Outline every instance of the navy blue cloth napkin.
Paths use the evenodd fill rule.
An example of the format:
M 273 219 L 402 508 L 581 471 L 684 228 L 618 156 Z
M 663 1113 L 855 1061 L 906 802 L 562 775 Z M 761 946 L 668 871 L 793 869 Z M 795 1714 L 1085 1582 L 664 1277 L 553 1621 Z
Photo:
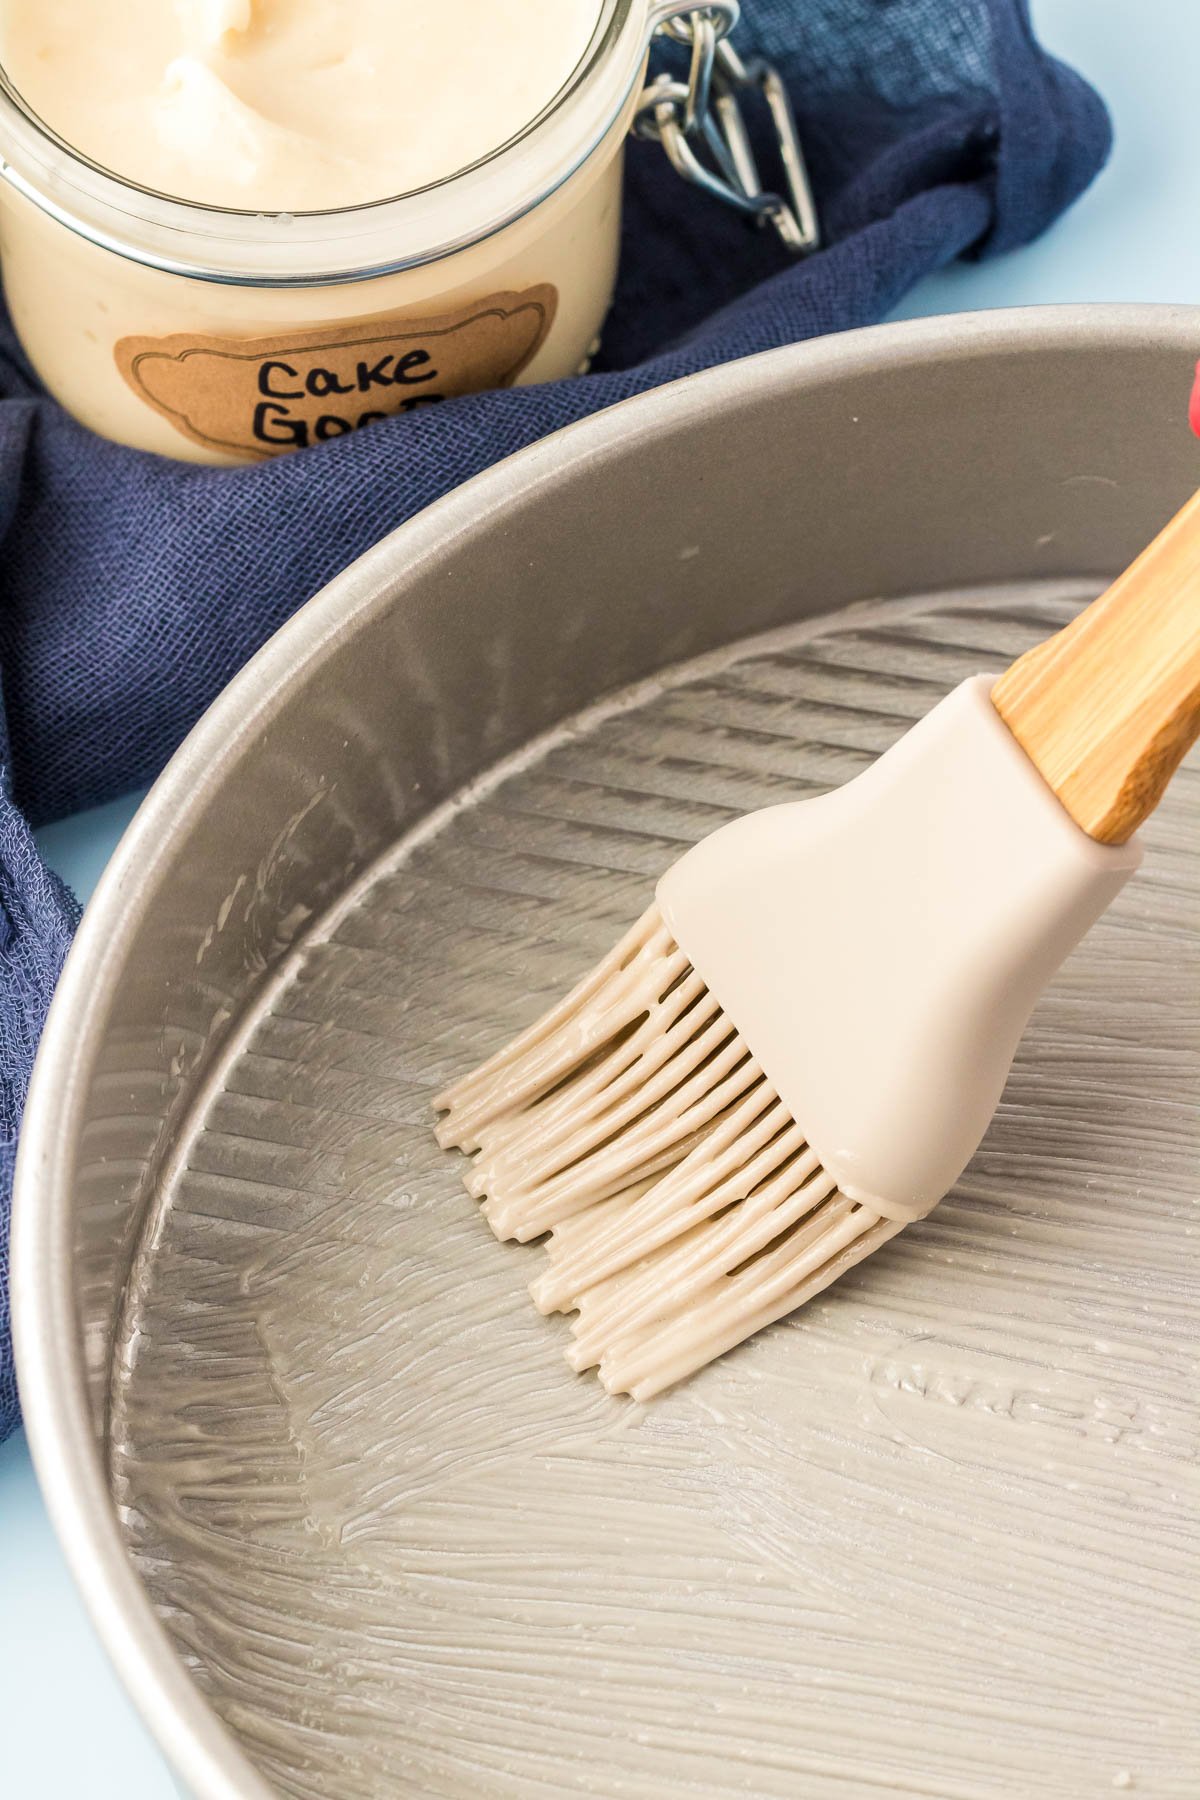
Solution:
M 477 471 L 563 425 L 647 388 L 736 357 L 881 319 L 920 276 L 960 255 L 993 255 L 1032 240 L 1081 192 L 1104 160 L 1111 136 L 1105 110 L 1090 88 L 1036 45 L 1024 0 L 746 0 L 735 43 L 779 64 L 796 102 L 828 247 L 807 261 L 791 262 L 776 241 L 678 180 L 656 144 L 631 146 L 621 280 L 599 360 L 588 376 L 449 402 L 243 471 L 205 470 L 107 444 L 78 425 L 38 388 L 6 326 L 0 336 L 0 1068 L 0 1440 L 18 1421 L 6 1295 L 7 1229 L 16 1134 L 40 1026 L 78 916 L 74 900 L 41 863 L 29 827 L 108 799 L 151 778 L 231 674 L 307 597 L 386 532 Z

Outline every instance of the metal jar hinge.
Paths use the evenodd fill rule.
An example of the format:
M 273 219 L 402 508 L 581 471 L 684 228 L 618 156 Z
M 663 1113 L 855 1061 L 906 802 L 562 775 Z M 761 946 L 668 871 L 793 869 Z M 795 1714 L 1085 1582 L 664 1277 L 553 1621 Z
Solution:
M 683 178 L 761 223 L 771 222 L 788 250 L 803 255 L 819 247 L 819 228 L 814 200 L 790 99 L 777 69 L 760 56 L 742 60 L 727 39 L 740 11 L 735 0 L 720 0 L 703 7 L 684 7 L 658 23 L 654 35 L 667 37 L 691 49 L 690 67 L 686 81 L 664 72 L 650 79 L 639 98 L 632 128 L 636 136 L 660 142 L 673 167 Z M 764 189 L 744 120 L 741 98 L 753 89 L 760 93 L 770 114 L 784 179 L 784 193 Z

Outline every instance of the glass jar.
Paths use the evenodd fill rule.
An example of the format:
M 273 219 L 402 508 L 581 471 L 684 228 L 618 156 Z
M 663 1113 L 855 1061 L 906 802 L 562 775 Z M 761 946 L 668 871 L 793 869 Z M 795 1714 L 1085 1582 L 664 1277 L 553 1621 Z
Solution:
M 554 379 L 585 367 L 611 301 L 620 239 L 622 150 L 632 122 L 661 139 L 681 173 L 780 225 L 777 197 L 761 194 L 746 146 L 715 133 L 707 106 L 718 46 L 738 14 L 734 0 L 699 8 L 675 0 L 602 0 L 593 39 L 570 80 L 527 127 L 477 163 L 418 191 L 337 211 L 255 214 L 182 201 L 120 178 L 80 154 L 34 115 L 0 70 L 0 245 L 8 307 L 24 349 L 46 387 L 85 425 L 124 444 L 205 463 L 239 464 L 341 435 L 372 421 L 483 388 Z M 691 82 L 662 77 L 642 90 L 650 39 L 664 28 L 692 47 Z M 771 96 L 756 65 L 745 76 Z

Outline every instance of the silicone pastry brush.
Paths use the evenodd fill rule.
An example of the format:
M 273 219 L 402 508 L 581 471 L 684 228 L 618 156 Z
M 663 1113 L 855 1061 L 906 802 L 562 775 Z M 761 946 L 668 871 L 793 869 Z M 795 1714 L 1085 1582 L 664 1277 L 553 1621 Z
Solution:
M 577 1310 L 569 1361 L 579 1371 L 596 1365 L 607 1389 L 646 1399 L 803 1303 L 939 1202 L 971 1158 L 993 1115 L 1019 1038 L 1042 987 L 1139 865 L 1133 837 L 1200 728 L 1200 494 L 1097 602 L 998 678 L 980 675 L 958 687 L 865 772 L 834 793 L 764 809 L 728 824 L 690 850 L 659 882 L 654 903 L 599 967 L 515 1042 L 438 1097 L 440 1142 L 475 1154 L 466 1182 L 499 1239 L 545 1237 L 549 1261 L 531 1291 L 542 1312 Z

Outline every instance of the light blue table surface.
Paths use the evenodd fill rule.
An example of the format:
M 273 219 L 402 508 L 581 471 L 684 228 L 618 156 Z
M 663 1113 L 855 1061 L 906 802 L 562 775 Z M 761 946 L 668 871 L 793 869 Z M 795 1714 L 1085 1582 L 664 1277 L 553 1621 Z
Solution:
M 1077 207 L 1039 243 L 995 263 L 953 268 L 924 282 L 898 311 L 901 318 L 978 307 L 1086 300 L 1200 302 L 1200 0 L 1035 0 L 1034 13 L 1043 41 L 1091 77 L 1109 102 L 1116 124 L 1116 151 L 1107 169 Z M 21 1434 L 0 1449 L 0 1794 L 7 1800 L 174 1800 L 175 1790 L 132 1705 L 110 1673 L 77 1599 L 41 1502 Z M 44 853 L 85 900 L 137 804 L 129 798 L 57 825 L 39 834 Z

